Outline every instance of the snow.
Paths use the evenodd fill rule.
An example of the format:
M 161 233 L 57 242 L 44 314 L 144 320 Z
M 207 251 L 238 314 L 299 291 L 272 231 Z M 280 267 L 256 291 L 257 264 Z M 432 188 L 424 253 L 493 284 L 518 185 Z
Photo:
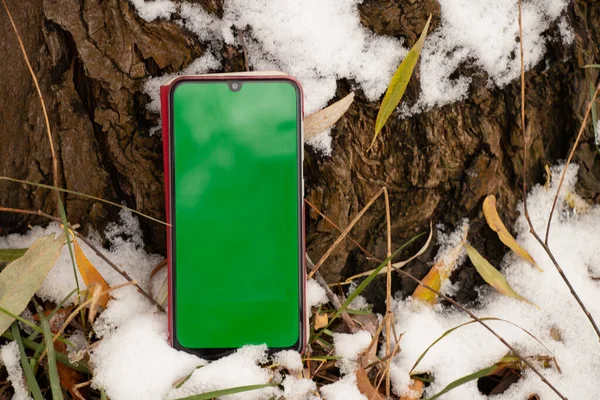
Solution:
M 309 379 L 304 378 L 302 379 L 298 379 L 289 375 L 284 378 L 283 384 L 284 390 L 283 395 L 286 400 L 316 400 L 320 398 L 315 394 L 317 391 L 317 387 L 315 382 Z
M 159 18 L 168 19 L 170 18 L 172 14 L 176 12 L 176 6 L 172 1 L 168 0 L 129 0 L 134 6 L 139 14 L 142 18 L 148 21 L 152 21 Z
M 359 391 L 356 384 L 356 375 L 350 374 L 334 383 L 327 385 L 321 386 L 321 393 L 324 400 L 368 400 L 368 398 Z
M 20 362 L 20 352 L 17 343 L 13 341 L 3 345 L 0 349 L 0 359 L 5 366 L 8 374 L 8 379 L 11 383 L 14 389 L 15 394 L 14 395 L 13 400 L 27 400 L 31 399 L 28 393 L 28 389 L 26 388 L 22 368 Z
M 600 118 L 599 120 L 595 122 L 594 126 L 595 140 L 595 145 L 598 147 L 600 147 Z
M 325 289 L 317 282 L 313 279 L 308 279 L 306 289 L 307 291 L 306 296 L 307 300 L 307 304 L 309 309 L 326 303 L 329 301 L 327 297 Z
M 289 350 L 285 350 L 279 352 L 274 355 L 273 360 L 274 364 L 281 365 L 289 371 L 300 371 L 303 369 L 303 365 L 301 357 L 299 353 L 295 351 Z
M 597 367 L 600 354 L 598 339 L 585 315 L 581 311 L 547 255 L 531 234 L 522 214 L 516 224 L 517 240 L 533 257 L 545 271 L 541 272 L 508 253 L 503 263 L 502 271 L 513 288 L 541 306 L 541 309 L 502 295 L 487 287 L 482 288 L 480 297 L 481 305 L 475 312 L 480 317 L 497 317 L 511 321 L 528 330 L 545 344 L 556 355 L 563 374 L 553 368 L 541 369 L 544 375 L 567 397 L 585 400 L 597 399 L 597 383 L 600 378 L 600 372 Z M 552 251 L 578 293 L 596 320 L 600 319 L 600 305 L 597 301 L 600 291 L 599 284 L 590 278 L 589 268 L 598 263 L 598 249 L 600 245 L 597 227 L 600 223 L 600 206 L 592 207 L 587 214 L 576 213 L 564 204 L 565 193 L 572 192 L 576 181 L 577 167 L 571 166 L 568 171 L 555 214 L 549 240 Z M 496 363 L 508 352 L 507 348 L 478 324 L 474 323 L 456 330 L 434 346 L 414 372 L 430 372 L 436 379 L 426 391 L 426 396 L 430 397 L 454 380 Z M 395 392 L 401 394 L 406 391 L 410 382 L 408 372 L 426 347 L 447 330 L 471 319 L 464 313 L 439 306 L 433 308 L 410 299 L 395 303 L 396 330 L 405 332 L 401 340 L 402 351 L 395 358 L 390 371 Z M 556 166 L 552 171 L 553 181 L 548 190 L 539 185 L 533 188 L 528 196 L 528 209 L 535 227 L 539 233 L 543 233 L 562 169 Z M 525 356 L 550 355 L 546 349 L 518 328 L 502 322 L 489 320 L 488 324 Z M 502 400 L 527 398 L 529 394 L 536 393 L 542 398 L 556 398 L 549 388 L 530 370 L 526 370 L 524 378 L 495 399 Z M 477 389 L 476 381 L 457 388 L 445 395 L 444 399 L 484 399 Z M 552 338 L 551 329 L 558 330 L 562 338 L 560 342 Z
M 223 19 L 207 14 L 201 6 L 187 3 L 181 5 L 179 22 L 196 34 L 199 40 L 208 44 L 209 53 L 205 53 L 200 72 L 220 68 L 217 59 L 222 43 L 237 44 L 239 32 L 243 31 L 250 65 L 255 70 L 281 70 L 299 79 L 305 91 L 305 110 L 308 115 L 322 108 L 334 97 L 338 79 L 353 80 L 369 101 L 378 101 L 385 91 L 393 73 L 413 43 L 404 43 L 396 38 L 376 35 L 361 24 L 358 9 L 359 0 L 225 0 Z M 518 0 L 438 0 L 441 7 L 441 25 L 428 36 L 423 49 L 420 70 L 421 93 L 417 102 L 411 105 L 401 104 L 401 115 L 405 117 L 467 98 L 472 81 L 471 77 L 455 74 L 460 66 L 482 71 L 488 75 L 488 87 L 503 87 L 520 75 L 518 12 Z M 566 46 L 573 43 L 575 35 L 564 14 L 569 0 L 532 0 L 523 4 L 523 26 L 525 65 L 527 70 L 538 64 L 543 58 L 549 40 L 560 39 Z M 175 7 L 169 0 L 155 1 L 131 0 L 143 18 L 150 20 L 171 15 Z M 307 142 L 327 155 L 331 155 L 331 134 L 327 130 Z M 150 109 L 156 112 L 159 108 L 157 83 L 148 83 L 145 90 L 153 97 Z M 558 29 L 558 38 L 549 37 L 548 30 L 556 20 Z M 207 62 L 210 52 L 216 55 Z M 194 73 L 192 68 L 184 73 Z
M 337 363 L 341 373 L 345 375 L 354 372 L 358 365 L 356 361 L 361 353 L 368 347 L 372 340 L 371 334 L 368 331 L 362 330 L 355 333 L 334 333 L 333 338 L 335 351 L 335 355 L 342 357 Z

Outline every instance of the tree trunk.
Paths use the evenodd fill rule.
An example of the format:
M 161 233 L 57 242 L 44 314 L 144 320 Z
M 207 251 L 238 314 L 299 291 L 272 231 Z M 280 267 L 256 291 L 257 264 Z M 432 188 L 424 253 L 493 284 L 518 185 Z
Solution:
M 192 35 L 174 22 L 159 20 L 149 23 L 139 18 L 130 3 L 124 0 L 33 0 L 26 2 L 7 0 L 41 86 L 49 115 L 59 162 L 59 183 L 65 188 L 118 202 L 164 220 L 161 135 L 150 135 L 150 129 L 158 125 L 160 117 L 144 110 L 150 98 L 140 91 L 146 78 L 181 70 L 204 52 Z M 505 252 L 495 237 L 483 224 L 479 206 L 487 194 L 497 195 L 500 214 L 509 227 L 517 216 L 517 204 L 522 198 L 522 137 L 520 123 L 520 82 L 514 82 L 502 89 L 486 87 L 486 77 L 479 71 L 471 71 L 474 83 L 469 99 L 404 119 L 391 117 L 372 151 L 367 153 L 379 104 L 367 102 L 362 93 L 334 129 L 332 157 L 324 157 L 306 146 L 306 198 L 343 228 L 383 185 L 390 193 L 392 240 L 394 249 L 418 232 L 427 231 L 430 220 L 452 229 L 463 217 L 472 219 L 470 238 L 496 266 Z M 527 73 L 527 129 L 532 143 L 527 167 L 530 186 L 543 180 L 544 166 L 565 157 L 576 136 L 589 98 L 589 85 L 598 81 L 597 70 L 580 68 L 599 59 L 600 29 L 600 2 L 573 0 L 567 12 L 576 33 L 575 43 L 567 48 L 557 42 L 549 42 L 546 60 Z M 0 102 L 0 175 L 52 185 L 51 157 L 39 100 L 5 11 L 0 14 L 0 26 L 5 37 L 0 43 L 4 74 Z M 436 1 L 365 0 L 359 7 L 362 23 L 377 33 L 415 41 L 429 13 L 434 15 L 432 30 L 439 24 L 439 7 Z M 384 258 L 387 250 L 384 200 L 378 200 L 353 229 L 350 235 L 378 258 Z M 343 241 L 320 271 L 330 283 L 375 266 L 350 240 Z M 51 193 L 44 189 L 4 182 L 0 184 L 0 206 L 42 210 L 57 215 Z M 597 202 L 600 198 L 600 161 L 589 129 L 575 159 L 580 165 L 578 193 Z M 118 208 L 66 194 L 68 220 L 102 231 L 106 223 L 115 220 Z M 340 233 L 316 213 L 307 208 L 307 252 L 316 261 Z M 164 226 L 141 219 L 148 250 L 165 253 Z M 40 218 L 1 213 L 0 234 L 23 231 L 30 224 L 44 223 Z M 474 300 L 473 285 L 479 282 L 472 268 L 464 266 L 453 275 L 463 288 L 456 297 L 462 301 Z M 223 46 L 224 71 L 241 71 L 244 63 L 241 47 Z M 434 254 L 434 246 L 408 269 L 423 277 Z M 201 5 L 209 12 L 222 14 L 221 0 L 200 0 Z M 376 283 L 368 294 L 379 309 L 382 303 L 382 282 Z M 405 99 L 414 102 L 419 91 L 418 79 L 411 80 Z M 414 289 L 414 284 L 397 279 L 393 287 L 406 293 Z M 339 81 L 337 96 L 347 95 L 352 82 Z

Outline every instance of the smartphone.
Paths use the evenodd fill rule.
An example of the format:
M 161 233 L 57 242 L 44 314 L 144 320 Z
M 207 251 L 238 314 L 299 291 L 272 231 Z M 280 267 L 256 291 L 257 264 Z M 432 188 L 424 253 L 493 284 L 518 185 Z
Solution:
M 167 232 L 169 269 L 169 327 L 171 346 L 214 360 L 248 344 L 266 344 L 271 352 L 287 349 L 303 351 L 306 341 L 303 182 L 302 170 L 303 154 L 302 122 L 303 104 L 301 85 L 294 79 L 282 73 L 221 74 L 179 77 L 161 88 L 165 166 L 165 185 L 168 228 Z

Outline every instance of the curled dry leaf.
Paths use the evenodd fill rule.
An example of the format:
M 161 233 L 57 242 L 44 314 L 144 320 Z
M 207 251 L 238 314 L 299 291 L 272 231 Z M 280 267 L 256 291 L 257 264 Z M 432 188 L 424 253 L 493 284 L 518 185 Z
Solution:
M 304 136 L 305 140 L 310 139 L 316 135 L 332 127 L 344 114 L 353 102 L 355 94 L 352 92 L 340 100 L 331 105 L 304 118 Z
M 356 373 L 357 386 L 360 392 L 364 395 L 370 400 L 384 400 L 384 398 L 375 388 L 370 381 L 367 373 L 363 367 L 359 367 Z
M 15 315 L 19 315 L 25 308 L 44 280 L 50 270 L 56 262 L 59 256 L 61 250 L 65 243 L 64 235 L 62 234 L 55 239 L 54 233 L 42 237 L 35 241 L 31 247 L 26 251 L 24 255 L 11 263 L 0 272 L 0 307 L 10 312 Z M 0 313 L 0 335 L 7 330 L 15 319 L 5 313 Z
M 467 243 L 465 245 L 469 258 L 478 272 L 486 282 L 496 289 L 500 293 L 529 303 L 539 308 L 536 304 L 528 300 L 516 292 L 512 288 L 508 283 L 505 277 L 493 266 L 474 248 Z
M 460 256 L 464 246 L 463 243 L 466 239 L 468 232 L 468 227 L 463 234 L 462 241 L 445 254 L 441 256 L 438 262 L 436 262 L 427 275 L 422 279 L 422 283 L 434 289 L 439 292 L 443 282 L 449 279 L 456 266 L 456 262 Z M 412 295 L 413 298 L 423 301 L 431 305 L 435 305 L 437 302 L 437 294 L 423 286 L 419 285 L 415 290 Z
M 328 324 L 329 318 L 328 314 L 324 313 L 325 314 L 316 313 L 315 316 L 315 324 L 314 329 L 317 330 L 326 327 Z
M 408 393 L 405 394 L 400 397 L 400 400 L 417 400 L 421 399 L 423 392 L 423 390 L 424 382 L 418 379 L 414 379 L 411 383 L 408 388 L 409 389 Z
M 574 192 L 568 192 L 565 197 L 565 201 L 569 207 L 579 214 L 584 214 L 588 212 L 592 207 L 580 196 Z
M 483 203 L 483 212 L 486 220 L 490 228 L 497 233 L 500 240 L 508 247 L 520 257 L 534 266 L 539 270 L 542 271 L 528 252 L 520 246 L 506 228 L 499 216 L 496 207 L 496 199 L 494 195 L 488 195 Z
M 75 257 L 78 269 L 87 287 L 91 289 L 94 286 L 98 286 L 101 290 L 97 293 L 105 292 L 109 289 L 109 285 L 102 276 L 85 255 L 75 238 L 75 234 L 71 231 L 71 237 L 73 241 Z M 108 293 L 104 293 L 98 297 L 96 304 L 105 309 L 110 298 Z

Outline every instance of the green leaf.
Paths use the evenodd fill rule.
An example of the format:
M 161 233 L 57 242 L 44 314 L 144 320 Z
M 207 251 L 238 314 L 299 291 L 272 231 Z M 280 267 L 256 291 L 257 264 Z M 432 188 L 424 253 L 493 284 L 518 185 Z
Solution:
M 420 55 L 428 30 L 431 20 L 430 16 L 422 32 L 420 37 L 416 43 L 406 56 L 394 74 L 391 80 L 380 107 L 375 124 L 375 131 L 373 139 L 367 151 L 372 148 L 381 130 L 394 110 L 400 102 L 404 94 Z
M 276 384 L 261 384 L 255 385 L 242 386 L 221 390 L 214 391 L 196 395 L 189 396 L 184 398 L 180 398 L 179 400 L 208 400 L 219 397 L 238 393 L 260 389 L 270 387 L 274 387 L 279 386 Z
M 28 361 L 23 342 L 17 323 L 16 322 L 11 325 L 11 331 L 19 348 L 21 365 L 23 369 L 27 384 L 30 392 L 35 400 L 44 400 L 43 396 L 40 389 L 32 369 Z
M 439 398 L 443 395 L 452 390 L 464 384 L 477 379 L 488 376 L 492 375 L 502 368 L 506 367 L 506 364 L 514 362 L 514 356 L 506 356 L 498 363 L 490 367 L 486 368 L 465 376 L 454 381 L 449 384 L 441 391 L 432 397 L 425 399 L 428 400 L 434 400 Z
M 19 248 L 15 249 L 0 249 L 0 263 L 5 262 L 6 263 L 11 262 L 19 258 L 24 255 L 27 250 L 27 248 Z
M 64 400 L 56 360 L 56 353 L 54 345 L 53 336 L 48 321 L 39 305 L 34 301 L 40 320 L 46 346 L 47 352 L 48 375 L 49 377 L 52 395 L 53 400 Z
M 16 315 L 20 314 L 24 309 L 40 286 L 48 273 L 57 260 L 64 243 L 64 236 L 60 235 L 55 240 L 54 233 L 40 238 L 34 243 L 22 257 L 9 264 L 0 274 L 0 307 Z M 6 331 L 14 320 L 13 317 L 4 313 L 0 313 L 0 334 Z
M 523 297 L 512 289 L 505 277 L 482 256 L 480 254 L 477 250 L 465 242 L 465 245 L 469 258 L 478 272 L 486 282 L 496 289 L 500 293 L 529 303 L 537 307 L 535 304 Z
M 342 312 L 348 308 L 348 307 L 357 296 L 361 294 L 364 290 L 375 278 L 379 273 L 398 253 L 411 244 L 417 239 L 424 234 L 420 234 L 415 236 L 405 243 L 388 257 L 384 260 L 381 263 L 378 267 L 374 269 L 372 273 L 349 295 L 347 299 L 331 318 L 326 328 L 328 328 L 332 323 Z

